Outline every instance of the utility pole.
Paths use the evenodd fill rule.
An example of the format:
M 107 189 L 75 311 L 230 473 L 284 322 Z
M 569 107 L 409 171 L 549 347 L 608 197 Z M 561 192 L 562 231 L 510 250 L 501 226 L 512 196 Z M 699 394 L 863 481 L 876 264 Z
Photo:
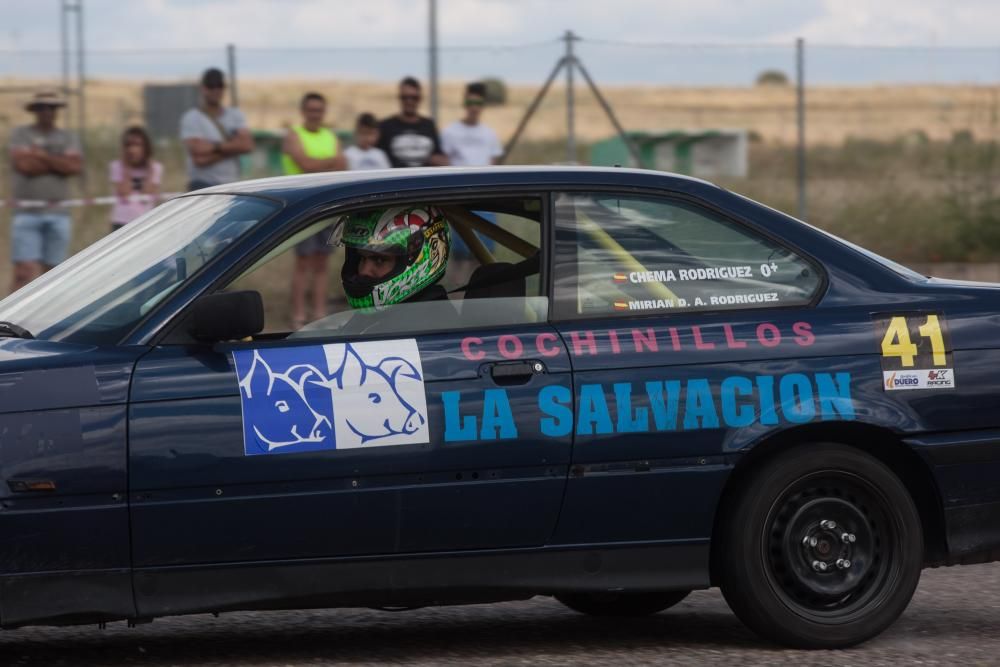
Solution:
M 437 4 L 436 0 L 429 0 L 429 92 L 430 114 L 432 119 L 437 123 L 438 119 L 438 107 L 439 103 L 438 88 L 438 62 L 437 57 L 438 53 L 437 34 Z

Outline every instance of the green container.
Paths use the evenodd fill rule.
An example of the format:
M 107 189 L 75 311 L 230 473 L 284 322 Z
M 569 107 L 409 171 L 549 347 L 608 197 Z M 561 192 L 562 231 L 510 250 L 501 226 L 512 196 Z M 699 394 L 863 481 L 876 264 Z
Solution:
M 698 141 L 719 137 L 722 133 L 716 130 L 695 131 L 674 131 L 655 133 L 634 131 L 625 134 L 636 147 L 640 157 L 640 164 L 635 163 L 624 140 L 619 134 L 591 145 L 590 156 L 591 164 L 597 166 L 612 166 L 635 167 L 670 171 L 689 175 L 693 175 L 693 162 L 692 157 L 693 147 Z

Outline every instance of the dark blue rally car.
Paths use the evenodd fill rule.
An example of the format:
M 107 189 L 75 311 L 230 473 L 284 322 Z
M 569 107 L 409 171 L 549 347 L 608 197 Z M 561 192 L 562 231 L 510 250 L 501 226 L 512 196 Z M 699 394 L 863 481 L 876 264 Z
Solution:
M 694 179 L 626 169 L 498 168 L 405 170 L 280 178 L 218 187 L 171 200 L 0 302 L 0 625 L 84 623 L 246 609 L 462 604 L 551 595 L 583 614 L 649 615 L 675 604 L 692 590 L 720 586 L 734 612 L 761 636 L 796 647 L 841 647 L 866 640 L 888 627 L 907 606 L 924 567 L 996 560 L 1000 550 L 1000 287 L 927 278 L 736 194 Z M 306 265 L 319 272 L 302 327 L 288 287 Z

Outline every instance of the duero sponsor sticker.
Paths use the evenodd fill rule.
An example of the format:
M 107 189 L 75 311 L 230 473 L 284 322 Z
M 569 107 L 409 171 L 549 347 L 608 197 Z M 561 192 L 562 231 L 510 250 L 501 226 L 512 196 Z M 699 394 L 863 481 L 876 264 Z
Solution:
M 914 389 L 950 389 L 956 387 L 953 368 L 938 369 L 883 371 L 883 383 L 886 391 Z

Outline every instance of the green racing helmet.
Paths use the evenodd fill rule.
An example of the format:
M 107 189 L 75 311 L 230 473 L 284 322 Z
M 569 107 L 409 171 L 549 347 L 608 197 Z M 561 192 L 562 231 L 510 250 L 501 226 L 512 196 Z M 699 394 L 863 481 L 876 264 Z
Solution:
M 348 302 L 354 308 L 378 309 L 403 302 L 435 283 L 445 274 L 450 251 L 449 223 L 440 210 L 431 206 L 412 206 L 376 210 L 349 214 L 343 222 L 341 241 L 345 247 L 346 255 L 341 275 Z M 361 256 L 360 251 L 395 256 L 395 264 L 388 274 L 377 279 L 360 276 L 358 272 Z

